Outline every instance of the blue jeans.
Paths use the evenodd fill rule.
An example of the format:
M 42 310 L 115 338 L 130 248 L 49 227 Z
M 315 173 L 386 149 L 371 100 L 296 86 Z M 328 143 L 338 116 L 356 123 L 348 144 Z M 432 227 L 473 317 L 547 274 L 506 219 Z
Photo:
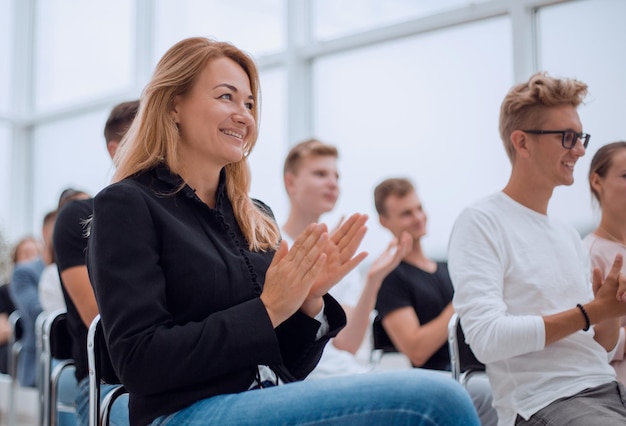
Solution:
M 415 369 L 410 370 L 382 372 L 305 381 L 234 394 L 219 395 L 199 401 L 175 413 L 157 418 L 152 426 L 173 425 L 203 426 L 208 424 L 231 425 L 373 425 L 471 426 L 481 426 L 468 392 L 450 377 L 445 377 L 435 372 Z
M 78 387 L 78 391 L 76 396 L 77 416 L 77 425 L 82 426 L 88 426 L 89 422 L 89 378 L 87 377 L 79 382 Z M 129 422 L 128 401 L 128 394 L 121 396 L 115 401 L 111 410 L 110 423 L 113 426 L 127 426 L 131 423 Z M 118 385 L 101 385 L 100 389 L 101 395 L 101 401 L 109 391 L 113 390 Z

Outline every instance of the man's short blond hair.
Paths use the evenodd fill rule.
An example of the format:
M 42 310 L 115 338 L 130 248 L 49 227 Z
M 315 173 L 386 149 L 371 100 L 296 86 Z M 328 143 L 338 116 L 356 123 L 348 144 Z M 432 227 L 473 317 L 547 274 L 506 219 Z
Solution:
M 338 159 L 338 151 L 335 146 L 323 143 L 317 139 L 312 138 L 299 143 L 291 148 L 285 160 L 283 172 L 284 174 L 288 173 L 297 174 L 304 158 L 318 157 L 330 156 Z
M 531 76 L 528 81 L 514 86 L 509 90 L 502 103 L 500 111 L 499 128 L 500 135 L 509 159 L 513 164 L 515 157 L 515 150 L 511 141 L 511 135 L 515 130 L 532 129 L 539 129 L 542 124 L 544 113 L 549 108 L 564 105 L 570 105 L 576 108 L 582 103 L 587 93 L 587 84 L 574 79 L 560 79 L 548 76 L 546 72 L 538 72 Z

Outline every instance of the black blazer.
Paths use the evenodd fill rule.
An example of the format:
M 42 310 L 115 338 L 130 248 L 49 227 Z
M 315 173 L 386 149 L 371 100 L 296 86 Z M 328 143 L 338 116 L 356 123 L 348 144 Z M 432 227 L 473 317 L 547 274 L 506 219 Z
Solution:
M 315 339 L 320 322 L 298 312 L 274 330 L 260 297 L 266 272 L 275 252 L 251 252 L 234 217 L 232 207 L 225 190 L 225 173 L 221 174 L 215 209 L 211 209 L 198 198 L 192 189 L 165 168 L 157 168 L 106 187 L 96 196 L 87 253 L 89 271 L 94 288 L 113 365 L 122 382 L 130 392 L 130 415 L 132 424 L 146 425 L 159 416 L 177 411 L 197 401 L 214 395 L 246 391 L 254 380 L 257 365 L 268 365 L 286 382 L 304 379 L 316 365 L 328 339 L 335 336 L 346 323 L 345 315 L 339 304 L 329 296 L 325 296 L 325 312 L 332 330 L 319 340 Z

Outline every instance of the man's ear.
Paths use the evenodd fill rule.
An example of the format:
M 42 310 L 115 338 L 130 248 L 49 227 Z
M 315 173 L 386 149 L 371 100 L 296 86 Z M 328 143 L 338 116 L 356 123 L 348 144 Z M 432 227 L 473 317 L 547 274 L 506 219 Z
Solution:
M 107 143 L 107 150 L 109 154 L 111 159 L 114 159 L 117 150 L 119 146 L 119 141 L 112 140 Z
M 289 171 L 284 173 L 284 184 L 288 195 L 291 196 L 295 186 L 295 180 L 296 176 L 291 172 L 290 173 Z
M 389 229 L 387 225 L 387 220 L 384 214 L 378 214 L 379 222 L 385 229 Z
M 528 141 L 529 141 L 527 133 L 526 133 L 521 130 L 516 130 L 512 132 L 510 137 L 511 141 L 513 147 L 516 152 L 516 156 L 522 156 L 527 157 L 529 154 L 529 146 Z

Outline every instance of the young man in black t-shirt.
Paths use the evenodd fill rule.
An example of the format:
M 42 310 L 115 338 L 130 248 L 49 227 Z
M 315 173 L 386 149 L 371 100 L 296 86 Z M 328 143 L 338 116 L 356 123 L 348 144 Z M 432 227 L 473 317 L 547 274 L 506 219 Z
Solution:
M 378 293 L 376 307 L 384 329 L 397 349 L 408 357 L 414 367 L 446 371 L 450 371 L 450 358 L 448 348 L 448 323 L 454 312 L 452 305 L 453 288 L 446 263 L 434 261 L 426 256 L 421 245 L 421 239 L 426 233 L 427 216 L 412 183 L 408 179 L 392 178 L 384 181 L 377 186 L 374 193 L 376 207 L 381 225 L 397 237 L 407 231 L 412 238 L 412 248 L 399 264 L 384 280 Z M 491 391 L 487 377 L 475 377 L 468 384 L 468 390 L 476 408 L 483 426 L 497 425 L 497 415 L 491 404 Z

